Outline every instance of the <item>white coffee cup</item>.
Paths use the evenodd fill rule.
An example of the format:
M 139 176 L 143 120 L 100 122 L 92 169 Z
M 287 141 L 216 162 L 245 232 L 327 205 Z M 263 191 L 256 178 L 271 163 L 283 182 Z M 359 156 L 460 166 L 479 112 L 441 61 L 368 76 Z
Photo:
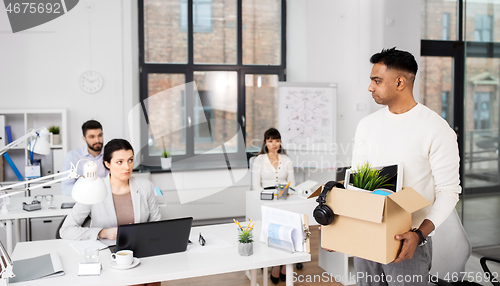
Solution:
M 112 253 L 111 256 L 112 260 L 118 265 L 122 266 L 126 266 L 132 264 L 134 259 L 133 256 L 133 251 L 129 250 L 122 250 L 115 253 Z

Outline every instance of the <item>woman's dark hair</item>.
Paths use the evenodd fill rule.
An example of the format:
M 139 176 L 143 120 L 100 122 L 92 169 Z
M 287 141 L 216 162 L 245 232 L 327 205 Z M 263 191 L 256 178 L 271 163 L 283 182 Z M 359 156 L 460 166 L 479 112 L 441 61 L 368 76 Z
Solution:
M 105 162 L 111 163 L 112 156 L 115 151 L 123 150 L 127 151 L 131 149 L 134 154 L 134 151 L 131 145 L 127 140 L 121 139 L 113 139 L 106 144 L 104 148 L 103 157 L 103 161 L 104 167 L 109 170 L 105 164 L 104 163 Z
M 262 154 L 266 154 L 268 153 L 268 149 L 266 145 L 266 140 L 271 139 L 280 139 L 281 141 L 281 136 L 278 130 L 274 128 L 270 128 L 264 133 L 264 137 L 263 144 L 261 150 L 258 154 L 258 155 Z M 278 149 L 278 153 L 282 154 L 286 154 L 286 152 L 280 144 L 280 148 Z

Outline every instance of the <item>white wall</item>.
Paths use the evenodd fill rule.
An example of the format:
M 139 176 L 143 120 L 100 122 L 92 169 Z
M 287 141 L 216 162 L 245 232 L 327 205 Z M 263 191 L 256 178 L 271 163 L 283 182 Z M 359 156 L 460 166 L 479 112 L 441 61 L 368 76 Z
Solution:
M 365 116 L 380 108 L 373 101 L 371 95 L 367 90 L 371 68 L 369 57 L 383 48 L 396 46 L 415 55 L 418 61 L 420 57 L 420 1 L 404 0 L 317 0 L 313 1 L 297 0 L 287 0 L 287 82 L 303 82 L 338 83 L 338 116 L 337 137 L 339 145 L 338 163 L 344 166 L 350 165 L 353 138 L 358 121 Z M 418 94 L 419 83 L 417 78 L 415 94 Z
M 81 0 L 75 8 L 57 19 L 26 31 L 13 34 L 10 27 L 4 5 L 0 5 L 0 108 L 64 108 L 68 110 L 68 129 L 69 150 L 85 145 L 82 140 L 81 127 L 82 123 L 89 119 L 96 119 L 103 124 L 106 141 L 118 137 L 127 137 L 125 117 L 133 104 L 138 101 L 138 83 L 137 67 L 133 68 L 133 62 L 137 66 L 138 58 L 132 54 L 132 32 L 137 21 L 132 19 L 133 11 L 136 6 L 135 1 L 108 0 L 104 1 Z M 104 79 L 104 85 L 101 91 L 95 94 L 87 94 L 79 88 L 78 81 L 81 74 L 90 69 L 100 72 Z M 91 12 L 87 12 L 89 4 Z
M 69 150 L 83 145 L 80 127 L 83 122 L 94 117 L 104 125 L 105 140 L 120 137 L 128 138 L 127 114 L 138 101 L 137 4 L 135 0 L 108 0 L 104 1 L 82 0 L 74 9 L 62 17 L 24 32 L 12 34 L 4 6 L 0 4 L 0 96 L 1 108 L 67 108 L 68 114 Z M 287 0 L 287 74 L 289 82 L 332 82 L 338 84 L 338 109 L 339 113 L 337 135 L 340 144 L 338 160 L 349 166 L 353 135 L 358 121 L 363 117 L 379 108 L 373 101 L 367 89 L 371 67 L 368 57 L 384 48 L 395 46 L 410 51 L 419 59 L 420 49 L 420 1 L 408 0 Z M 78 80 L 81 74 L 90 68 L 104 75 L 104 88 L 98 94 L 87 94 L 79 89 Z M 93 12 L 86 12 L 89 4 Z M 417 81 L 415 95 L 419 86 Z

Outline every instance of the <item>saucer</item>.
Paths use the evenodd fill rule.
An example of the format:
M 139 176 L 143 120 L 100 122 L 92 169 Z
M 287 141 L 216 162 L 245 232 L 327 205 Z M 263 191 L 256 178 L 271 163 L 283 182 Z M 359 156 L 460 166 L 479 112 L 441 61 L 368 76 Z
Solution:
M 115 261 L 111 260 L 109 265 L 113 268 L 117 269 L 122 270 L 133 268 L 140 264 L 140 260 L 139 259 L 134 257 L 134 260 L 132 264 L 128 265 L 118 265 Z

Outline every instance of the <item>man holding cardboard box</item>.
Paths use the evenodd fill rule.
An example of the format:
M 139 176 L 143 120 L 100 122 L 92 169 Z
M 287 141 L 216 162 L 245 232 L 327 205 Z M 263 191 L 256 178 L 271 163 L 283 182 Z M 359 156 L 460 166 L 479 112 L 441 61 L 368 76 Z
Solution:
M 402 243 L 400 252 L 392 263 L 384 264 L 356 257 L 354 261 L 358 280 L 356 285 L 425 285 L 431 265 L 432 251 L 430 235 L 450 214 L 458 201 L 461 190 L 459 178 L 459 155 L 456 135 L 445 120 L 436 113 L 425 106 L 416 102 L 413 96 L 413 86 L 418 67 L 413 54 L 392 48 L 373 55 L 370 60 L 373 65 L 370 77 L 371 82 L 368 88 L 375 102 L 386 107 L 362 119 L 359 123 L 356 132 L 352 164 L 353 168 L 369 160 L 373 166 L 384 166 L 398 163 L 403 165 L 403 185 L 412 188 L 429 201 L 431 205 L 412 213 L 412 229 L 394 236 Z M 366 240 L 377 239 L 366 233 Z

